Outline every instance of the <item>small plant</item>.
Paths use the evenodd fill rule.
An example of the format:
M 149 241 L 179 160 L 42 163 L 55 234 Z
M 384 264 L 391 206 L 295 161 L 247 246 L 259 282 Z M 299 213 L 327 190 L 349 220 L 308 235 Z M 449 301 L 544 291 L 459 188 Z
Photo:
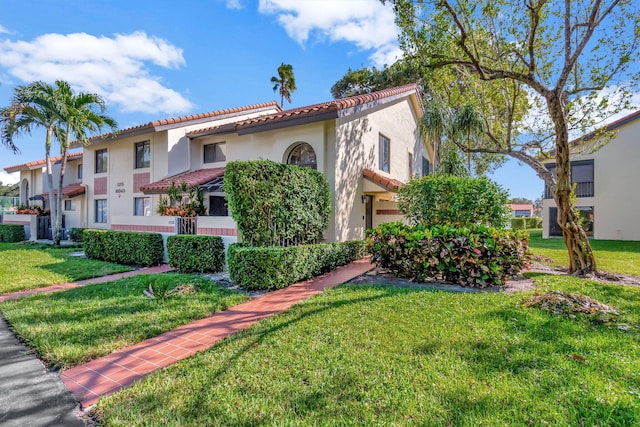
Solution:
M 195 293 L 197 290 L 196 285 L 187 283 L 183 283 L 172 287 L 168 281 L 164 280 L 157 280 L 149 284 L 148 288 L 143 291 L 144 295 L 151 299 L 156 299 L 162 301 L 174 296 L 185 295 L 189 295 Z
M 21 205 L 16 208 L 16 214 L 35 215 L 42 216 L 46 216 L 50 215 L 50 211 L 48 209 L 46 210 L 38 206 L 33 206 Z
M 167 190 L 166 197 L 161 197 L 159 203 L 157 213 L 163 216 L 193 217 L 206 214 L 206 209 L 204 205 L 204 195 L 202 189 L 198 186 L 189 186 L 183 181 L 179 186 L 172 182 L 170 188 Z

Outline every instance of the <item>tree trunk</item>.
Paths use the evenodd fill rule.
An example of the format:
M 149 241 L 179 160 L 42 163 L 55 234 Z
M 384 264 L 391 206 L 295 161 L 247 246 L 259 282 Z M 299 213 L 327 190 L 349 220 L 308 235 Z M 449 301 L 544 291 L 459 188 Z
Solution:
M 52 166 L 50 152 L 52 137 L 52 129 L 47 129 L 45 145 L 46 176 L 47 181 L 47 185 L 49 193 L 50 209 L 50 216 L 52 227 L 53 225 L 53 221 L 56 215 L 57 211 L 57 201 L 53 185 Z
M 563 234 L 563 238 L 568 250 L 569 260 L 569 273 L 579 275 L 588 275 L 596 272 L 596 262 L 586 233 L 580 224 L 578 215 L 574 209 L 572 197 L 571 171 L 569 141 L 564 107 L 561 101 L 561 95 L 555 93 L 547 98 L 547 102 L 550 114 L 555 126 L 556 138 L 556 187 L 553 192 L 558 214 L 557 220 Z
M 56 214 L 55 219 L 53 223 L 53 246 L 60 246 L 61 239 L 62 235 L 62 205 L 63 195 L 62 191 L 68 155 L 68 149 L 65 147 L 63 147 L 62 152 L 62 156 L 61 165 L 58 184 L 58 195 L 56 199 Z

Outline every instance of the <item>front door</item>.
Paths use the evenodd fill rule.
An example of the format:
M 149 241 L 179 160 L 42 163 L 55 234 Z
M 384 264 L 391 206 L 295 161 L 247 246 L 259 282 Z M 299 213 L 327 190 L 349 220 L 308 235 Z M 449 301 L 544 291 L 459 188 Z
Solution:
M 368 230 L 373 228 L 373 196 L 369 195 L 365 195 L 365 229 Z

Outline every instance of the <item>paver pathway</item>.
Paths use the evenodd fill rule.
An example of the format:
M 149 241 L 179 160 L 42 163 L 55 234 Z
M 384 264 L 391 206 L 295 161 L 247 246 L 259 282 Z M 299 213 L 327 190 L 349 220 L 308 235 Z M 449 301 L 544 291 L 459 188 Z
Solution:
M 70 390 L 79 398 L 84 409 L 94 404 L 100 397 L 113 393 L 152 372 L 186 358 L 197 352 L 208 348 L 218 341 L 250 326 L 261 320 L 283 311 L 313 295 L 321 293 L 326 289 L 348 281 L 375 267 L 364 259 L 339 268 L 334 271 L 307 281 L 301 282 L 243 303 L 203 319 L 196 321 L 124 349 L 119 350 L 109 355 L 64 371 L 60 377 Z
M 123 278 L 130 277 L 142 274 L 151 274 L 168 272 L 174 270 L 169 266 L 165 264 L 157 266 L 133 270 L 128 272 L 120 273 L 68 283 L 49 286 L 41 288 L 29 289 L 0 295 L 0 302 L 12 299 L 16 299 L 24 296 L 42 293 L 52 293 L 95 283 L 102 283 L 117 280 Z

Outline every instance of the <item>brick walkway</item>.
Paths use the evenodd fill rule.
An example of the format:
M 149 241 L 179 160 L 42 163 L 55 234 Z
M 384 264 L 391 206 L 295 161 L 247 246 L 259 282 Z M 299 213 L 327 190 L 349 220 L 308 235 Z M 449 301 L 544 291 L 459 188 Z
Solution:
M 74 367 L 63 372 L 60 377 L 66 385 L 80 400 L 83 409 L 93 405 L 100 397 L 113 393 L 152 372 L 175 363 L 211 346 L 218 341 L 275 314 L 279 313 L 304 300 L 327 289 L 348 281 L 373 268 L 368 259 L 357 261 L 326 274 L 259 297 L 208 317 L 191 323 L 85 364 Z
M 74 288 L 94 283 L 102 283 L 117 280 L 123 278 L 130 277 L 142 274 L 152 274 L 168 272 L 174 270 L 166 264 L 162 265 L 134 270 L 127 272 L 114 274 L 75 282 L 56 285 L 41 288 L 31 289 L 0 295 L 0 302 L 12 299 L 16 299 L 25 296 L 41 293 L 50 293 L 57 292 Z

